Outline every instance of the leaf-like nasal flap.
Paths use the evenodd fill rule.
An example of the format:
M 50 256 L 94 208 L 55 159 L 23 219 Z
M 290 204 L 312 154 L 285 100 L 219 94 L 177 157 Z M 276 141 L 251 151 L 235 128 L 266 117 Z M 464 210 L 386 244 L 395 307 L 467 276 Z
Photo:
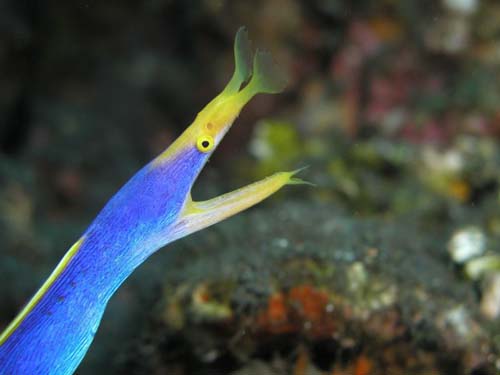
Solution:
M 287 84 L 287 79 L 286 75 L 274 62 L 270 52 L 258 50 L 257 51 L 254 57 L 253 67 L 252 88 L 256 93 L 267 93 L 272 94 L 282 92 Z
M 249 79 L 252 73 L 252 55 L 250 42 L 248 36 L 248 32 L 246 27 L 241 27 L 238 31 L 235 38 L 234 54 L 235 60 L 235 74 L 237 74 L 242 84 Z
M 262 93 L 267 93 L 272 94 L 281 92 L 285 88 L 287 81 L 286 76 L 273 61 L 270 53 L 259 50 L 257 50 L 252 60 L 252 51 L 248 37 L 248 33 L 245 27 L 241 27 L 236 34 L 234 48 L 235 69 L 231 79 L 228 84 L 221 93 L 212 100 L 197 116 L 205 122 L 217 123 L 219 127 L 224 127 L 227 129 L 226 125 L 231 124 L 238 115 L 243 107 L 257 94 Z
M 283 91 L 287 83 L 287 79 L 286 75 L 274 62 L 270 53 L 266 51 L 257 50 L 252 60 L 252 52 L 247 30 L 245 27 L 241 27 L 236 34 L 234 47 L 235 69 L 234 73 L 230 81 L 222 93 L 223 95 L 230 94 L 230 95 L 238 93 L 242 85 L 250 79 L 249 84 L 240 91 L 244 91 L 243 97 L 250 98 L 254 95 L 260 93 L 265 93 L 274 94 Z
M 252 54 L 251 47 L 246 27 L 240 27 L 236 35 L 235 40 L 234 48 L 235 70 L 233 76 L 223 92 L 227 94 L 234 94 L 238 92 L 242 84 L 248 80 L 252 73 Z

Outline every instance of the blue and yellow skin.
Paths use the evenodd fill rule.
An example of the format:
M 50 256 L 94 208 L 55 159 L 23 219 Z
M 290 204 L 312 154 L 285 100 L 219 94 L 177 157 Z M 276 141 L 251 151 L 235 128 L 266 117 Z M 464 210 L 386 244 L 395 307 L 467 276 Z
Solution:
M 169 148 L 144 167 L 123 186 L 109 201 L 81 237 L 69 250 L 47 280 L 26 306 L 0 336 L 0 374 L 70 374 L 74 372 L 86 353 L 94 337 L 109 299 L 129 275 L 154 252 L 171 242 L 229 217 L 261 201 L 287 184 L 302 183 L 292 175 L 296 172 L 282 172 L 242 188 L 207 201 L 196 202 L 191 199 L 190 191 L 199 173 L 243 107 L 257 93 L 279 93 L 284 87 L 284 79 L 272 62 L 269 54 L 257 50 L 252 62 L 250 49 L 246 31 L 242 28 L 237 33 L 235 43 L 235 72 L 227 87 L 200 112 L 194 121 Z

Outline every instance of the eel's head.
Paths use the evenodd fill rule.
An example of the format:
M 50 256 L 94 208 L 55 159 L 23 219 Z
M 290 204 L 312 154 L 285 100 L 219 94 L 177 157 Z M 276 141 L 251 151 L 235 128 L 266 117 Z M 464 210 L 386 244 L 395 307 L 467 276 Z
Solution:
M 236 36 L 234 48 L 235 66 L 234 74 L 225 89 L 206 106 L 197 116 L 193 122 L 166 150 L 150 163 L 131 186 L 127 195 L 135 195 L 134 201 L 128 200 L 127 207 L 132 212 L 136 223 L 150 222 L 152 226 L 140 224 L 145 233 L 141 233 L 141 238 L 151 238 L 152 244 L 149 248 L 158 248 L 176 239 L 220 221 L 257 203 L 287 184 L 301 182 L 293 177 L 294 172 L 282 172 L 237 190 L 204 202 L 194 202 L 191 198 L 191 189 L 201 170 L 237 117 L 242 109 L 254 95 L 261 93 L 277 93 L 282 91 L 286 82 L 285 76 L 274 64 L 269 53 L 257 50 L 253 58 L 246 30 L 241 27 Z
M 195 153 L 197 161 L 203 161 L 203 163 L 194 163 L 199 166 L 203 165 L 214 151 L 243 108 L 253 96 L 259 93 L 280 93 L 286 85 L 286 77 L 274 64 L 269 53 L 257 50 L 253 58 L 246 29 L 241 27 L 236 35 L 234 47 L 235 71 L 230 81 L 223 91 L 208 104 L 197 116 L 194 121 L 169 148 L 155 159 L 154 164 L 158 165 L 183 153 Z

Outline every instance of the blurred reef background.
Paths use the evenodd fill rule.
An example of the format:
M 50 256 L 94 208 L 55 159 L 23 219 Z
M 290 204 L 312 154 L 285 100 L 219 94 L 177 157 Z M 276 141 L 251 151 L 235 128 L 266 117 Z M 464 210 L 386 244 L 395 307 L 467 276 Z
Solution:
M 95 340 L 77 374 L 258 374 L 329 375 L 427 374 L 488 375 L 500 372 L 500 2 L 493 0 L 253 0 L 41 1 L 33 0 L 3 0 L 0 6 L 0 329 L 8 324 L 110 197 L 134 172 L 168 146 L 225 84 L 233 72 L 232 43 L 237 27 L 246 25 L 254 45 L 268 49 L 290 77 L 286 93 L 257 97 L 245 108 L 198 181 L 194 194 L 196 200 L 212 197 L 277 171 L 309 165 L 303 176 L 318 186 L 287 188 L 268 201 L 236 217 L 168 246 L 136 271 L 112 299 Z

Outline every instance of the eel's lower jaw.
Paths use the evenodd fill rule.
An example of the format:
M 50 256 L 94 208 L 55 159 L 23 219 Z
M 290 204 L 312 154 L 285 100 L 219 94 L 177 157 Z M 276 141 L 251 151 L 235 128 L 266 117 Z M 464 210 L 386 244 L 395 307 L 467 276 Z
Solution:
M 231 192 L 222 195 L 209 200 L 197 202 L 190 199 L 186 202 L 185 206 L 171 230 L 170 236 L 172 241 L 179 238 L 183 237 L 219 222 L 244 210 L 260 202 L 279 190 L 284 186 L 288 184 L 297 184 L 308 183 L 294 177 L 296 173 L 300 172 L 303 168 L 289 172 L 280 172 L 256 182 Z

